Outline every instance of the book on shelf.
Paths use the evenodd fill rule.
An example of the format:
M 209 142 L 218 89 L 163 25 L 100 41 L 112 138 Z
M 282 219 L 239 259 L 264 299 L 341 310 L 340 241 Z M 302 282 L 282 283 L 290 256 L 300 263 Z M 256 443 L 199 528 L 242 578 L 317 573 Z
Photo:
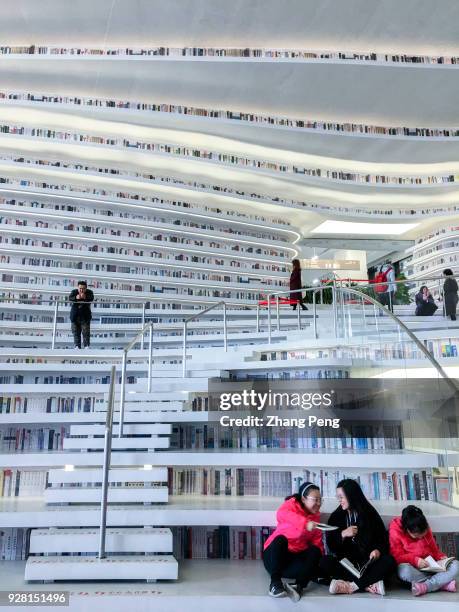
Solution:
M 30 539 L 30 529 L 20 528 L 0 528 L 0 560 L 14 561 L 27 559 L 28 555 Z
M 33 470 L 5 469 L 0 471 L 0 497 L 13 497 L 42 496 L 47 485 L 48 472 L 43 470 Z
M 428 563 L 428 566 L 421 568 L 421 571 L 428 573 L 435 573 L 444 572 L 448 570 L 454 560 L 456 560 L 456 557 L 448 557 L 438 560 L 436 560 L 430 555 L 423 560 Z
M 195 527 L 172 527 L 174 556 L 178 559 L 223 559 L 242 560 L 246 559 L 255 560 L 262 558 L 262 551 L 265 543 L 270 534 L 274 531 L 274 527 L 260 527 L 248 526 L 236 527 L 222 526 L 218 527 L 210 526 L 199 526 Z
M 368 499 L 376 500 L 391 500 L 395 501 L 414 500 L 435 501 L 431 472 L 426 470 L 384 471 L 362 472 L 358 470 L 326 469 L 307 470 L 295 469 L 284 470 L 251 468 L 224 467 L 226 468 L 169 468 L 168 475 L 169 495 L 240 496 L 284 497 L 296 492 L 303 482 L 314 482 L 321 490 L 323 497 L 334 498 L 336 494 L 336 487 L 339 481 L 345 478 L 352 478 L 358 481 Z

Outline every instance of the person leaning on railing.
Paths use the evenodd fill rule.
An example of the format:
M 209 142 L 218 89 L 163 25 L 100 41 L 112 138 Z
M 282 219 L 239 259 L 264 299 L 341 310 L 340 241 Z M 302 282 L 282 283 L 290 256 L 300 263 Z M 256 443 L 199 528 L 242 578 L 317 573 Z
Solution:
M 88 289 L 86 281 L 78 281 L 78 289 L 73 289 L 70 294 L 69 300 L 72 304 L 70 312 L 70 318 L 72 331 L 74 339 L 74 347 L 81 350 L 81 341 L 83 338 L 83 348 L 89 348 L 90 344 L 90 323 L 92 316 L 90 304 L 94 299 L 94 295 L 92 290 Z

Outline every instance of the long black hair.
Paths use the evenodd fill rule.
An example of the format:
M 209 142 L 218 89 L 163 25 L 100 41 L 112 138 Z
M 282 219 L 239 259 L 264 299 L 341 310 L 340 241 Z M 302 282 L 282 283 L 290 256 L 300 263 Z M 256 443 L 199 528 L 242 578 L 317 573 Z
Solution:
M 358 482 L 352 479 L 346 478 L 337 483 L 337 488 L 342 488 L 349 504 L 349 509 L 354 512 L 363 517 L 376 512 L 375 508 L 370 503 L 365 496 Z
M 286 501 L 293 498 L 299 503 L 302 503 L 302 498 L 306 497 L 309 492 L 316 490 L 320 492 L 320 488 L 312 482 L 305 482 L 300 485 L 298 492 L 285 498 Z
M 409 505 L 402 510 L 401 522 L 404 531 L 408 531 L 415 534 L 420 534 L 425 532 L 429 527 L 427 520 L 421 509 L 418 507 L 413 505 Z

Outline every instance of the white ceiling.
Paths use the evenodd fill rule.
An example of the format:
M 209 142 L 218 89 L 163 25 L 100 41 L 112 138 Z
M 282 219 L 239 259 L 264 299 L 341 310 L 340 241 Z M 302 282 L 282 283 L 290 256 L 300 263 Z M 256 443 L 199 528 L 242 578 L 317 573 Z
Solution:
M 459 5 L 457 0 L 442 0 L 438 2 L 421 0 L 257 0 L 127 0 L 5 0 L 0 5 L 0 39 L 3 44 L 30 44 L 41 42 L 48 44 L 98 44 L 123 45 L 134 42 L 139 45 L 186 46 L 253 46 L 360 51 L 373 51 L 428 54 L 437 53 L 457 53 L 459 49 Z

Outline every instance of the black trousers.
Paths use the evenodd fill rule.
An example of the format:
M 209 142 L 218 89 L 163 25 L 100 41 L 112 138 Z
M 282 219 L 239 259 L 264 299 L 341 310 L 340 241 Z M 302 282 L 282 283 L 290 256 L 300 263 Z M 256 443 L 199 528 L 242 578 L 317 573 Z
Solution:
M 374 583 L 387 578 L 396 571 L 397 566 L 395 561 L 391 555 L 387 554 L 382 554 L 378 560 L 372 562 L 368 567 L 361 578 L 357 578 L 341 565 L 336 557 L 329 555 L 324 556 L 320 559 L 319 570 L 321 576 L 331 579 L 340 579 L 353 582 L 362 590 Z
M 301 587 L 305 588 L 311 579 L 317 575 L 321 553 L 320 549 L 315 546 L 311 546 L 305 550 L 297 553 L 290 552 L 288 549 L 288 539 L 284 536 L 277 536 L 263 552 L 263 560 L 265 568 L 271 577 L 271 581 L 280 581 L 282 577 L 294 579 Z
M 90 346 L 90 321 L 83 321 L 77 320 L 73 322 L 72 321 L 71 326 L 74 339 L 74 345 L 81 348 L 81 335 L 83 338 L 83 347 Z

